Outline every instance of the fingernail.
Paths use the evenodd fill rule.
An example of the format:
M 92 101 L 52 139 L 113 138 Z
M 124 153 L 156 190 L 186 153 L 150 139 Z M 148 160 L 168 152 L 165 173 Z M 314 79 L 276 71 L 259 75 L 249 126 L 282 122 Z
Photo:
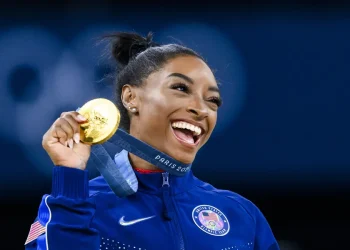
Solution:
M 69 146 L 72 150 L 73 148 L 73 139 L 69 139 L 69 143 L 68 141 L 69 145 Z
M 66 141 L 65 144 L 66 148 L 68 145 L 68 141 Z
M 76 144 L 77 142 L 77 145 L 80 141 L 80 134 L 79 133 L 75 133 L 73 137 L 73 138 Z
M 83 116 L 81 115 L 79 115 L 77 116 L 78 120 L 82 121 L 86 121 L 86 118 Z

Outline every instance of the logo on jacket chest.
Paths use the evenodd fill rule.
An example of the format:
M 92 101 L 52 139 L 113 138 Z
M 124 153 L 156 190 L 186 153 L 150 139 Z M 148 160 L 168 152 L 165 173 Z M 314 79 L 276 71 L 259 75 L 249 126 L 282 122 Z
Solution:
M 229 222 L 226 216 L 218 209 L 212 206 L 208 205 L 200 205 L 196 207 L 195 207 L 192 212 L 192 217 L 195 224 L 203 231 L 208 234 L 215 236 L 223 236 L 227 234 L 229 232 L 230 228 Z

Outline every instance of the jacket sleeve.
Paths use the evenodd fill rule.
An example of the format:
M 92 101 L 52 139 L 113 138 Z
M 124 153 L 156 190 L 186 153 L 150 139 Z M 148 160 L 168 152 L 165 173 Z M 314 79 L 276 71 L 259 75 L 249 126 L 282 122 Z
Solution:
M 269 224 L 265 217 L 262 213 L 257 207 L 256 209 L 256 217 L 255 215 L 256 221 L 256 229 L 254 246 L 254 250 L 280 250 L 277 240 L 276 240 Z
M 29 234 L 25 243 L 25 250 L 68 250 L 73 249 L 98 250 L 100 243 L 99 233 L 96 229 L 92 228 L 90 224 L 94 215 L 95 209 L 95 205 L 93 197 L 89 197 L 89 192 L 88 171 L 79 170 L 66 167 L 56 166 L 53 171 L 52 191 L 50 195 L 44 195 L 38 210 L 38 216 L 31 226 Z

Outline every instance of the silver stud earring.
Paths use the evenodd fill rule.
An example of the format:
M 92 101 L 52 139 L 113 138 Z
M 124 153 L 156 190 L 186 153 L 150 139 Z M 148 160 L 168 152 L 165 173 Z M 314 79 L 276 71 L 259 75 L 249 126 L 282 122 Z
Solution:
M 129 107 L 130 111 L 134 113 L 138 110 L 134 107 Z

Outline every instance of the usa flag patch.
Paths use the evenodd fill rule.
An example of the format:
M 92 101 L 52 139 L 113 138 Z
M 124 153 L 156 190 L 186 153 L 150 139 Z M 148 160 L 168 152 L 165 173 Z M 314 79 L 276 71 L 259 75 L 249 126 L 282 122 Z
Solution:
M 46 226 L 41 225 L 39 221 L 37 221 L 33 223 L 30 228 L 30 231 L 26 240 L 25 245 L 29 243 L 38 238 L 41 234 L 45 233 L 46 228 L 44 227 Z

